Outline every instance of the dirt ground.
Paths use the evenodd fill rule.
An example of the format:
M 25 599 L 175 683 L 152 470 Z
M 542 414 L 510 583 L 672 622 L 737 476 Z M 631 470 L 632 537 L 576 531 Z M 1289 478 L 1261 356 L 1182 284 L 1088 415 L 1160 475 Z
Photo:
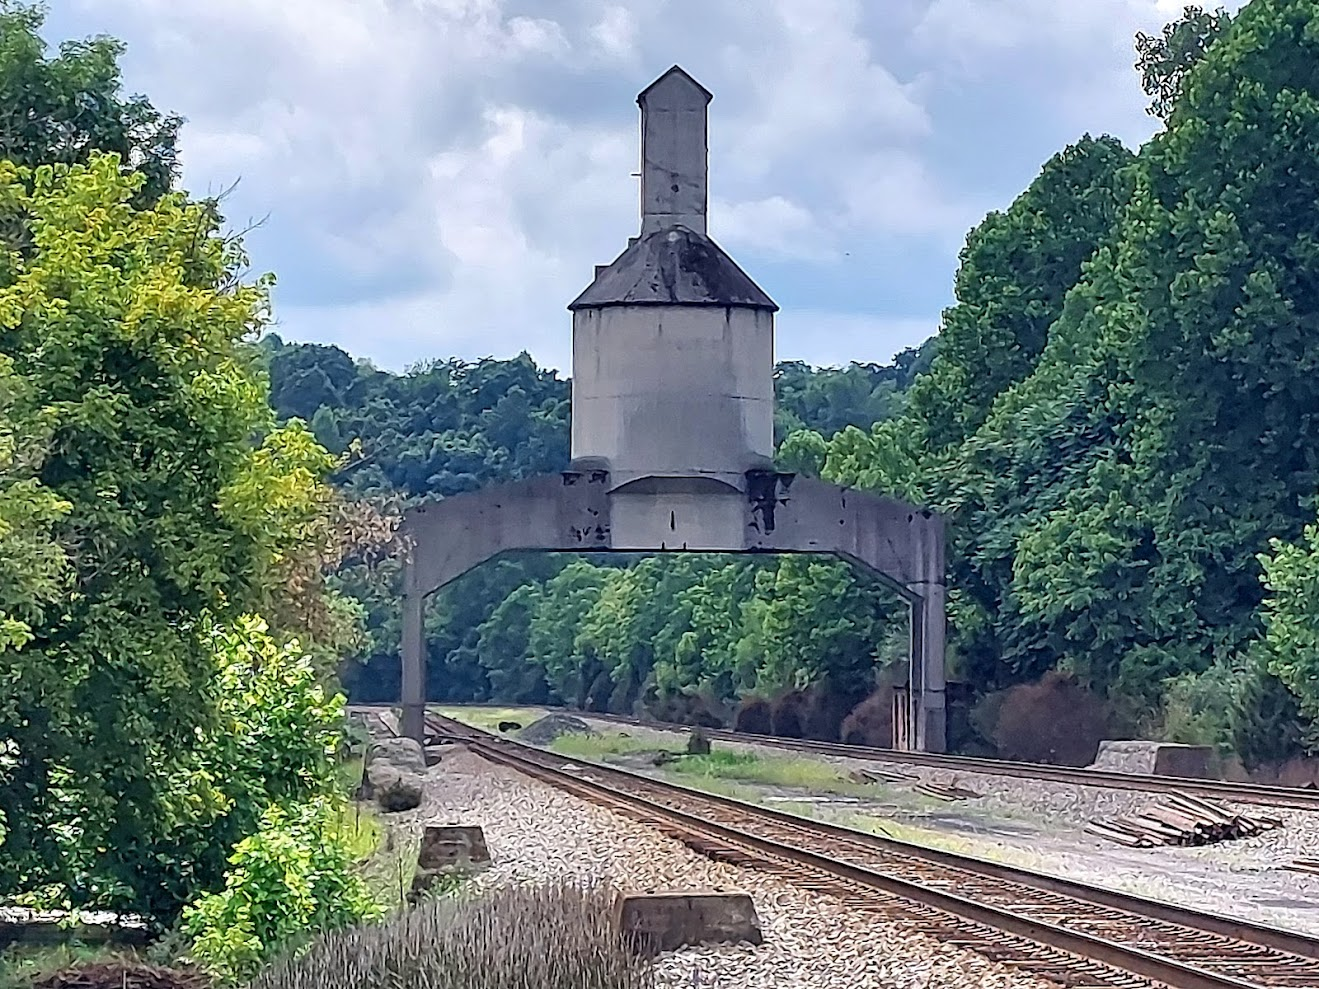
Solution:
M 1273 808 L 1266 812 L 1284 820 L 1284 828 L 1250 838 L 1193 848 L 1131 849 L 1099 839 L 1082 831 L 1088 819 L 1136 810 L 1158 799 L 1152 795 L 976 774 L 929 771 L 908 765 L 890 765 L 894 770 L 947 784 L 954 782 L 983 796 L 949 803 L 922 796 L 907 783 L 846 788 L 846 793 L 826 793 L 802 787 L 737 782 L 732 795 L 838 824 L 886 832 L 893 837 L 1237 918 L 1319 936 L 1319 877 L 1284 869 L 1297 856 L 1319 856 L 1319 813 Z M 812 756 L 764 746 L 715 742 L 716 746 L 747 750 L 764 757 L 815 761 L 835 768 L 841 778 L 857 768 L 884 768 L 879 761 Z M 632 738 L 672 747 L 684 734 L 631 727 L 622 729 Z M 611 757 L 635 770 L 664 775 L 641 760 Z M 591 726 L 605 736 L 619 734 L 619 725 L 595 720 Z M 1261 813 L 1264 808 L 1241 804 L 1239 811 Z M 691 784 L 690 778 L 666 777 Z

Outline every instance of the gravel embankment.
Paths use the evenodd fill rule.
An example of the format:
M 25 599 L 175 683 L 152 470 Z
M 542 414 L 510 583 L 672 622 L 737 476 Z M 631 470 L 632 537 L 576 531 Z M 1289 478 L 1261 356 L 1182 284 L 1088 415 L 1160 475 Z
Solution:
M 1284 869 L 1296 857 L 1313 857 L 1319 845 L 1319 813 L 1246 804 L 1228 804 L 1237 812 L 1280 817 L 1285 826 L 1251 838 L 1219 842 L 1196 848 L 1128 849 L 1085 833 L 1083 827 L 1090 819 L 1134 812 L 1160 799 L 1158 795 L 982 774 L 955 773 L 875 760 L 819 756 L 756 744 L 720 742 L 720 746 L 756 752 L 766 757 L 813 759 L 834 767 L 841 776 L 862 767 L 888 768 L 931 781 L 960 784 L 983 795 L 979 798 L 947 804 L 916 798 L 906 784 L 866 786 L 862 803 L 853 797 L 817 805 L 814 816 L 847 824 L 857 811 L 881 819 L 904 820 L 946 836 L 950 849 L 1149 898 L 1315 935 L 1319 933 L 1319 877 Z M 636 740 L 671 747 L 685 735 L 631 726 L 627 731 Z M 619 730 L 608 722 L 591 722 L 602 734 Z
M 860 768 L 885 769 L 935 783 L 960 785 L 982 795 L 976 800 L 945 805 L 951 810 L 972 809 L 978 814 L 1008 822 L 1015 819 L 1056 829 L 1081 829 L 1090 819 L 1134 813 L 1160 798 L 1157 794 L 977 773 L 957 772 L 871 758 L 852 758 L 817 754 L 752 743 L 718 742 L 720 746 L 749 751 L 766 757 L 812 759 L 835 767 L 841 777 Z M 1228 803 L 1229 807 L 1243 814 L 1261 814 L 1285 820 L 1285 830 L 1270 832 L 1253 839 L 1216 844 L 1195 850 L 1209 857 L 1229 846 L 1254 853 L 1266 848 L 1281 861 L 1312 854 L 1319 845 L 1319 812 Z M 669 746 L 686 737 L 686 730 L 662 731 L 644 727 L 627 727 L 630 736 Z M 618 732 L 618 724 L 587 719 L 593 729 L 602 733 Z M 885 787 L 872 788 L 877 802 L 885 798 Z
M 475 881 L 482 885 L 557 878 L 608 882 L 619 888 L 636 891 L 691 888 L 744 891 L 753 896 L 766 942 L 759 946 L 711 946 L 672 952 L 661 959 L 659 989 L 895 989 L 899 987 L 974 986 L 989 989 L 1049 989 L 1050 983 L 991 962 L 982 957 L 919 935 L 865 912 L 847 908 L 831 898 L 810 894 L 757 872 L 712 862 L 647 828 L 463 752 L 451 755 L 430 772 L 426 804 L 408 816 L 414 828 L 422 823 L 481 824 L 495 864 Z

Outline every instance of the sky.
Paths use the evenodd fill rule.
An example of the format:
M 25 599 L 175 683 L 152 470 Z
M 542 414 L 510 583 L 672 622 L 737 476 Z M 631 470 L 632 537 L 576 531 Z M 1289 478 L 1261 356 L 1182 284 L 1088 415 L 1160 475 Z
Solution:
M 287 339 L 331 343 L 391 371 L 433 358 L 531 355 L 543 365 L 570 370 L 570 302 L 638 229 L 638 92 L 676 62 L 710 90 L 710 233 L 779 304 L 777 356 L 821 365 L 887 360 L 937 331 L 966 234 L 988 211 L 1008 207 L 1052 154 L 1085 134 L 1113 134 L 1134 148 L 1155 133 L 1133 64 L 1136 31 L 1155 32 L 1181 12 L 1180 0 L 275 0 L 48 0 L 47 41 L 110 34 L 126 42 L 125 88 L 188 120 L 182 132 L 183 186 L 196 195 L 231 190 L 223 210 L 236 229 L 259 223 L 245 237 L 255 272 L 275 272 L 276 332 Z

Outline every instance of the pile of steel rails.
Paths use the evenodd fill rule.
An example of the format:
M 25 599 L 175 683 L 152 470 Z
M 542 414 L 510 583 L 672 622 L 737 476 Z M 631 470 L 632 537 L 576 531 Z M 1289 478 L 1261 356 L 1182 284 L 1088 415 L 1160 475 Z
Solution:
M 1282 826 L 1280 818 L 1263 815 L 1245 815 L 1188 794 L 1174 793 L 1160 803 L 1148 806 L 1139 812 L 1110 818 L 1090 821 L 1084 830 L 1099 837 L 1130 847 L 1152 847 L 1160 845 L 1195 846 L 1226 840 L 1251 837 Z

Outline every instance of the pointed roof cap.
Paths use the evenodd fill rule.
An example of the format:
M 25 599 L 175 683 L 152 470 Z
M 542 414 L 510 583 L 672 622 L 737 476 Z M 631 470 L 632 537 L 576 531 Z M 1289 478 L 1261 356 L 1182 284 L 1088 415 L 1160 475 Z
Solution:
M 678 65 L 674 64 L 638 94 L 637 99 L 638 104 L 643 106 L 649 94 L 658 87 L 675 77 L 684 81 L 701 93 L 707 105 L 713 98 L 713 94 L 698 82 L 688 73 Z
M 710 238 L 680 225 L 659 230 L 636 240 L 612 263 L 599 272 L 592 284 L 569 305 L 570 310 L 621 305 L 683 305 L 756 308 L 777 311 L 778 305 Z

